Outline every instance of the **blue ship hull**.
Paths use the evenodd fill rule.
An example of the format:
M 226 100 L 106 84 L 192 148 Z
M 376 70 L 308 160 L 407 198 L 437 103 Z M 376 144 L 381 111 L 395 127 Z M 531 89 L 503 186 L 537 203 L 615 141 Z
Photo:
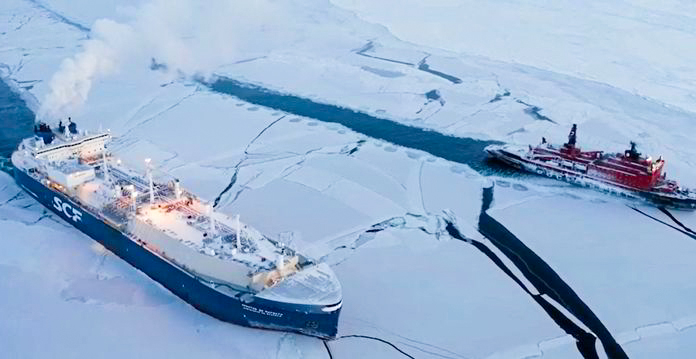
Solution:
M 101 244 L 106 248 L 165 287 L 180 298 L 200 311 L 220 320 L 240 325 L 269 329 L 298 332 L 303 334 L 325 338 L 334 338 L 337 333 L 337 326 L 340 309 L 328 312 L 323 311 L 324 305 L 306 305 L 273 301 L 258 297 L 251 293 L 226 288 L 224 293 L 205 283 L 134 241 L 117 229 L 106 223 L 66 196 L 45 186 L 20 169 L 14 168 L 14 175 L 16 182 L 42 204 L 66 221 Z M 62 207 L 56 203 L 67 204 Z

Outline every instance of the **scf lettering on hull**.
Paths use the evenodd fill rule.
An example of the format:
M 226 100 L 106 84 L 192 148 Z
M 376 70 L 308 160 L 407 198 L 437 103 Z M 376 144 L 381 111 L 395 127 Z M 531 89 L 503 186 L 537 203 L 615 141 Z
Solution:
M 68 203 L 62 201 L 59 197 L 54 197 L 54 201 L 53 206 L 59 211 L 63 213 L 69 218 L 70 218 L 75 222 L 81 221 L 82 213 L 74 208 Z

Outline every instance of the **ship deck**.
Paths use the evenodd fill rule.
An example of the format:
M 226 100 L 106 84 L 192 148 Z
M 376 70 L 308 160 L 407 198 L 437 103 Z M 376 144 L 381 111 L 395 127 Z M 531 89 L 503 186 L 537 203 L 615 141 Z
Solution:
M 300 293 L 311 293 L 315 301 L 334 300 L 341 289 L 330 270 L 318 270 L 312 261 L 298 254 L 280 241 L 274 241 L 236 219 L 213 210 L 211 204 L 180 188 L 176 179 L 149 166 L 146 175 L 126 166 L 105 152 L 103 144 L 109 136 L 89 136 L 66 139 L 60 136 L 50 145 L 45 145 L 37 138 L 26 139 L 13 156 L 28 175 L 66 196 L 104 222 L 110 224 L 136 241 L 195 275 L 212 283 L 228 284 L 254 291 L 262 291 L 268 296 L 302 301 Z M 70 176 L 73 170 L 93 169 L 93 175 L 68 188 L 50 179 L 50 168 L 62 168 L 65 176 Z M 86 146 L 88 152 L 81 152 L 80 146 Z M 319 288 L 313 287 L 320 282 Z
M 278 254 L 295 255 L 289 249 L 283 248 L 240 221 L 237 232 L 237 221 L 224 214 L 217 212 L 210 213 L 208 205 L 189 193 L 183 193 L 178 200 L 173 189 L 160 183 L 155 183 L 155 205 L 149 203 L 149 183 L 140 175 L 109 160 L 109 175 L 113 181 L 122 185 L 133 185 L 139 194 L 135 200 L 137 204 L 137 217 L 147 222 L 162 232 L 200 253 L 223 260 L 243 263 L 255 272 L 272 269 Z M 110 203 L 113 212 L 119 212 L 121 218 L 127 217 L 126 211 L 134 212 L 133 203 L 119 199 Z M 240 233 L 239 248 L 237 244 L 237 233 Z M 211 226 L 211 217 L 214 222 L 214 231 Z M 103 173 L 97 177 L 103 181 Z
M 240 223 L 240 236 L 241 248 L 237 248 L 236 233 L 236 224 L 224 224 L 231 219 L 226 216 L 214 212 L 215 222 L 215 230 L 211 232 L 209 216 L 196 211 L 181 201 L 174 201 L 169 203 L 152 206 L 147 205 L 140 208 L 138 216 L 141 220 L 145 220 L 169 236 L 178 240 L 187 246 L 199 252 L 219 259 L 242 262 L 259 270 L 264 269 L 268 270 L 272 269 L 271 263 L 275 260 L 277 248 L 267 240 L 254 240 L 247 236 L 248 230 L 244 225 Z
M 270 240 L 252 228 L 240 222 L 240 247 L 237 247 L 237 222 L 224 214 L 217 212 L 207 213 L 208 206 L 194 195 L 184 191 L 181 198 L 177 199 L 173 189 L 166 185 L 158 182 L 154 183 L 155 206 L 149 204 L 149 183 L 143 175 L 124 166 L 112 158 L 103 159 L 97 158 L 87 163 L 81 163 L 75 158 L 55 164 L 61 168 L 83 168 L 88 166 L 96 169 L 96 177 L 78 186 L 72 191 L 53 184 L 53 189 L 61 191 L 83 206 L 124 230 L 128 224 L 136 215 L 142 219 L 147 221 L 164 233 L 195 251 L 226 261 L 242 263 L 250 269 L 252 274 L 273 269 L 278 255 L 291 256 L 296 255 L 292 250 L 275 241 Z M 134 200 L 122 196 L 112 185 L 121 187 L 132 186 L 138 194 Z M 39 161 L 31 156 L 23 156 L 28 167 L 38 167 Z M 41 182 L 49 177 L 40 171 L 36 171 L 29 174 Z M 211 231 L 210 222 L 211 216 L 215 222 L 215 231 Z M 30 139 L 27 147 L 33 148 L 35 141 Z M 108 175 L 104 171 L 104 161 L 107 161 Z

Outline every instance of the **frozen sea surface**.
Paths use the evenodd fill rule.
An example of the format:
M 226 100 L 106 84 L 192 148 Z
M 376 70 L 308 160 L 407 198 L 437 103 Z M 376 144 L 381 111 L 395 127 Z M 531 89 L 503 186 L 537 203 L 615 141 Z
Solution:
M 9 357 L 180 357 L 327 358 L 329 349 L 334 358 L 404 358 L 392 345 L 415 358 L 582 358 L 569 331 L 588 333 L 586 351 L 605 356 L 602 340 L 610 342 L 566 297 L 539 284 L 549 272 L 536 267 L 542 260 L 607 329 L 609 336 L 632 358 L 690 358 L 696 309 L 693 305 L 693 238 L 683 233 L 696 227 L 694 213 L 665 213 L 629 202 L 538 178 L 483 178 L 474 170 L 484 168 L 465 144 L 493 141 L 533 143 L 542 137 L 563 139 L 571 122 L 580 123 L 581 142 L 587 146 L 621 150 L 630 139 L 639 138 L 644 152 L 661 153 L 670 160 L 669 174 L 695 185 L 693 115 L 688 104 L 691 54 L 685 49 L 683 58 L 651 57 L 644 43 L 629 57 L 584 29 L 603 23 L 615 30 L 633 23 L 642 34 L 667 26 L 676 3 L 649 17 L 650 3 L 632 4 L 629 12 L 616 17 L 619 2 L 584 7 L 497 1 L 476 9 L 447 1 L 427 4 L 441 11 L 434 13 L 409 0 L 400 19 L 371 2 L 334 0 L 306 6 L 289 0 L 293 41 L 262 43 L 239 52 L 238 59 L 213 70 L 217 75 L 258 90 L 250 96 L 235 91 L 214 91 L 199 81 L 182 79 L 136 64 L 126 64 L 117 75 L 97 81 L 82 111 L 73 116 L 83 128 L 110 127 L 115 136 L 113 147 L 126 161 L 139 165 L 145 157 L 179 177 L 186 186 L 269 235 L 293 239 L 291 244 L 332 266 L 345 288 L 339 339 L 326 344 L 314 338 L 245 328 L 219 322 L 198 312 L 27 198 L 7 176 L 0 173 L 0 288 L 3 293 L 0 345 Z M 0 7 L 0 69 L 3 77 L 35 111 L 62 59 L 79 51 L 94 20 L 104 16 L 126 21 L 137 1 L 110 1 L 98 7 L 86 1 L 6 1 Z M 478 233 L 483 183 L 495 182 L 495 194 L 489 214 L 539 259 L 532 263 Z M 571 10 L 588 15 L 551 30 L 541 21 L 512 26 L 520 30 L 500 37 L 501 26 L 475 39 L 465 34 L 515 13 L 524 19 L 568 17 Z M 680 44 L 689 44 L 688 6 L 664 36 Z M 273 103 L 269 91 L 308 107 Z M 566 58 L 555 46 L 588 49 Z M 612 66 L 602 69 L 602 53 L 615 58 Z M 438 31 L 438 23 L 460 31 Z M 545 54 L 558 54 L 547 62 Z

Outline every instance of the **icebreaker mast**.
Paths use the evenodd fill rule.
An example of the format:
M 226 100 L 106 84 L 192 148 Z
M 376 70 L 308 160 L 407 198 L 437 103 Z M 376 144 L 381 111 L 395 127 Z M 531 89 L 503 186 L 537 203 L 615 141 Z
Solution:
M 566 146 L 571 148 L 575 147 L 576 143 L 576 139 L 577 125 L 575 124 L 573 124 L 568 137 L 568 141 L 566 144 Z

